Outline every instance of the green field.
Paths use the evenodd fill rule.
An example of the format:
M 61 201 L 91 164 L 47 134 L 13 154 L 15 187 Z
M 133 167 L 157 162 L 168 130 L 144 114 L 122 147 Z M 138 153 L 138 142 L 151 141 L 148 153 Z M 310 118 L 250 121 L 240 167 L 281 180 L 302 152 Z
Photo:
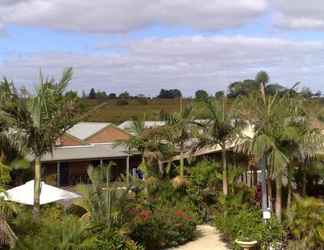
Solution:
M 103 100 L 92 100 L 86 99 L 82 101 L 85 111 L 87 114 L 85 121 L 100 122 L 111 122 L 116 124 L 120 124 L 124 121 L 132 119 L 132 117 L 141 117 L 147 120 L 160 120 L 160 113 L 172 113 L 180 110 L 180 99 L 128 99 L 127 103 L 121 104 L 119 99 L 101 101 Z M 311 120 L 317 122 L 316 127 L 324 128 L 323 121 L 324 123 L 324 115 L 323 100 L 310 100 L 305 103 L 307 111 L 312 118 Z M 183 107 L 187 106 L 193 103 L 193 99 L 183 99 L 182 102 Z
M 145 117 L 146 120 L 159 120 L 161 112 L 170 113 L 175 112 L 180 110 L 180 99 L 155 99 L 149 100 L 131 99 L 126 101 L 129 103 L 127 105 L 118 103 L 118 100 L 110 100 L 106 101 L 94 100 L 85 100 L 84 102 L 88 115 L 86 118 L 87 121 L 100 122 L 112 122 L 118 124 L 126 120 L 130 120 L 132 117 Z M 182 102 L 183 107 L 189 105 L 193 101 L 190 99 L 183 99 Z M 101 105 L 100 108 L 96 109 L 97 105 Z

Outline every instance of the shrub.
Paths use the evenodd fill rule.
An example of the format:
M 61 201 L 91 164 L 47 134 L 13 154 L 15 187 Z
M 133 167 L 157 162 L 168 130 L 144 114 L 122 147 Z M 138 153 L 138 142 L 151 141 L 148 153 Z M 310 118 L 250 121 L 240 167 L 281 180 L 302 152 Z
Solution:
M 192 184 L 202 189 L 204 189 L 210 187 L 216 187 L 221 185 L 222 181 L 222 176 L 218 169 L 217 168 L 216 162 L 204 161 L 200 162 L 190 169 L 191 174 L 191 178 Z
M 152 210 L 154 211 L 144 208 L 138 208 L 130 210 L 130 213 L 133 219 L 129 224 L 129 236 L 135 241 L 141 244 L 148 250 L 154 250 L 177 246 L 186 242 L 193 238 L 196 225 L 192 217 L 188 215 L 185 211 L 172 208 L 160 208 Z
M 138 245 L 133 241 L 126 237 L 126 236 L 122 235 L 116 231 L 112 230 L 105 230 L 98 236 L 95 242 L 95 245 L 93 249 L 100 250 L 144 250 L 144 248 Z
M 102 249 L 113 250 L 143 250 L 143 248 L 139 246 L 126 236 L 119 233 L 118 229 L 105 230 L 105 227 L 100 226 L 96 226 L 77 217 L 69 215 L 62 215 L 58 218 L 60 210 L 52 206 L 42 210 L 41 218 L 36 221 L 32 220 L 32 214 L 28 211 L 17 218 L 15 225 L 18 226 L 19 239 L 15 249 L 20 250 L 24 249 L 33 250 L 43 249 L 54 250 L 78 250 L 82 249 L 87 250 L 98 250 Z M 49 215 L 51 211 L 53 215 Z
M 215 223 L 218 229 L 223 233 L 225 237 L 233 243 L 235 239 L 248 240 L 257 240 L 260 246 L 265 249 L 271 245 L 281 241 L 283 236 L 283 229 L 279 222 L 274 218 L 264 223 L 261 217 L 261 211 L 253 206 L 249 202 L 248 196 L 246 192 L 240 192 L 238 195 L 226 197 L 227 198 L 221 197 L 219 200 L 219 204 L 217 212 L 215 214 Z M 238 248 L 238 246 L 234 245 L 234 249 Z
M 59 250 L 63 250 L 67 249 L 71 250 L 84 249 L 92 249 L 94 243 L 95 237 L 89 229 L 89 225 L 83 222 L 76 217 L 70 216 L 64 216 L 62 221 L 58 220 L 54 220 L 42 218 L 39 222 L 38 233 L 30 233 L 20 238 L 17 243 L 16 249 L 23 249 L 36 250 L 40 249 Z
M 288 228 L 291 234 L 292 239 L 290 240 L 289 245 L 291 249 L 310 249 L 308 250 L 317 249 L 324 249 L 324 202 L 318 199 L 312 198 L 307 198 L 303 199 L 299 196 L 295 196 L 295 201 L 291 208 L 287 211 L 288 219 Z

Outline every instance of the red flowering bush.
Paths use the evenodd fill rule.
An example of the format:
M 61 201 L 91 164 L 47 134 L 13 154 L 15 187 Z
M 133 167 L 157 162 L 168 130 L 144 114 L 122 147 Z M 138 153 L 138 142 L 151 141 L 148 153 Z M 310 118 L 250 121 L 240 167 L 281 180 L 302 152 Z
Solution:
M 132 218 L 129 223 L 128 227 L 130 231 L 129 234 L 132 239 L 142 245 L 148 250 L 154 250 L 177 246 L 186 242 L 193 238 L 196 225 L 192 217 L 188 215 L 186 211 L 173 208 L 156 208 L 151 210 L 142 208 L 133 208 L 129 210 L 129 217 Z

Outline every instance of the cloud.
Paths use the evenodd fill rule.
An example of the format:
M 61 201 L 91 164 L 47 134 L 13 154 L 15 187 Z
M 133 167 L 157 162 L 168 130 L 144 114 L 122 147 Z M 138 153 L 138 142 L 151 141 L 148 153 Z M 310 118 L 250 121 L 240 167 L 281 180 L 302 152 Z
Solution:
M 248 78 L 253 78 L 260 69 L 268 71 L 273 81 L 291 85 L 297 81 L 301 81 L 316 89 L 320 89 L 324 76 L 324 63 L 322 59 L 324 55 L 324 42 L 297 42 L 288 40 L 271 38 L 253 38 L 238 36 L 231 37 L 215 36 L 184 36 L 172 38 L 148 38 L 141 40 L 129 41 L 123 45 L 124 51 L 112 53 L 109 46 L 109 51 L 102 49 L 100 53 L 90 54 L 68 54 L 64 53 L 36 54 L 21 56 L 11 56 L 0 64 L 0 71 L 21 84 L 30 84 L 36 81 L 37 74 L 40 68 L 46 73 L 58 76 L 64 67 L 73 66 L 75 70 L 75 76 L 71 87 L 76 90 L 89 89 L 93 87 L 111 92 L 119 92 L 127 90 L 134 94 L 142 93 L 155 96 L 161 88 L 179 88 L 187 95 L 192 95 L 195 90 L 203 88 L 213 93 L 217 90 L 224 89 L 231 82 Z
M 90 32 L 113 33 L 120 33 L 132 31 L 140 29 L 156 24 L 195 28 L 193 29 L 212 31 L 240 25 L 250 21 L 264 12 L 267 7 L 267 0 L 172 0 L 95 0 L 90 1 L 70 0 L 0 0 L 0 14 L 3 18 L 3 24 L 13 24 L 26 26 L 51 28 L 56 30 Z
M 324 30 L 324 5 L 322 0 L 310 0 L 306 1 L 302 0 L 272 0 L 274 9 L 275 9 L 274 20 L 274 24 L 282 28 L 294 29 L 317 30 Z

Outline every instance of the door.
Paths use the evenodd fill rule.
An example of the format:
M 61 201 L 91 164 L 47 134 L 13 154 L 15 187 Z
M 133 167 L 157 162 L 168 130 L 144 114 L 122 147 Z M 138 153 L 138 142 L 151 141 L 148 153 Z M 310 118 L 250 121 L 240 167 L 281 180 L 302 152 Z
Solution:
M 69 184 L 69 167 L 67 162 L 63 162 L 61 163 L 60 164 L 60 186 L 68 186 Z

